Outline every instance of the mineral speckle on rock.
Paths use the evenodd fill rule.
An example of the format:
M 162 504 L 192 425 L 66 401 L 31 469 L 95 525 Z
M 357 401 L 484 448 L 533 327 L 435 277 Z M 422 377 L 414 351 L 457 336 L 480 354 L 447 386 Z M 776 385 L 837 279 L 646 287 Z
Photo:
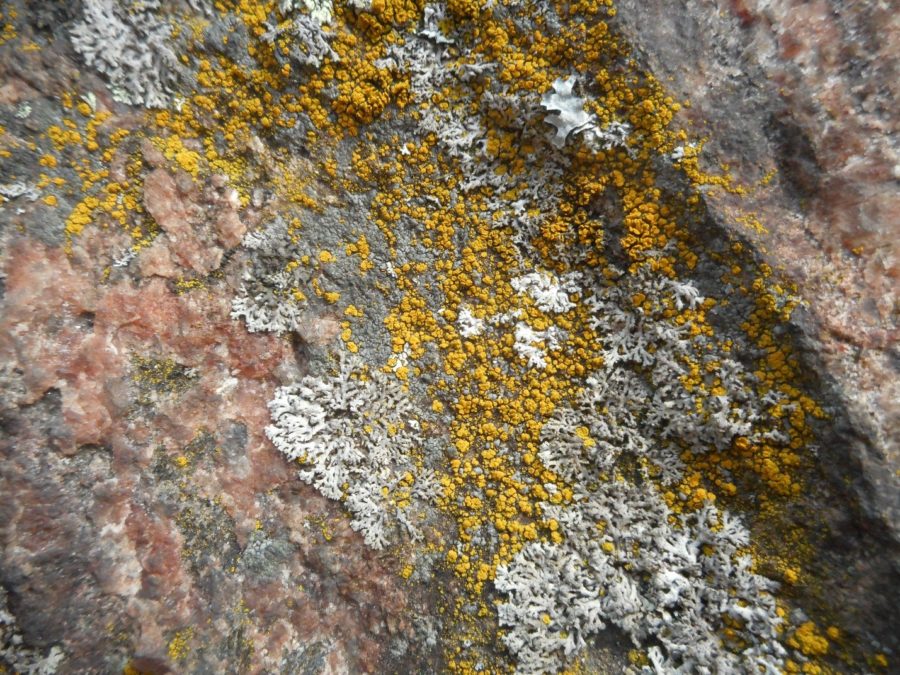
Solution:
M 335 1 L 218 0 L 37 2 L 9 0 L 0 9 L 0 672 L 31 673 L 677 673 L 888 673 L 898 668 L 900 490 L 897 279 L 900 160 L 896 111 L 899 19 L 886 3 L 684 0 Z

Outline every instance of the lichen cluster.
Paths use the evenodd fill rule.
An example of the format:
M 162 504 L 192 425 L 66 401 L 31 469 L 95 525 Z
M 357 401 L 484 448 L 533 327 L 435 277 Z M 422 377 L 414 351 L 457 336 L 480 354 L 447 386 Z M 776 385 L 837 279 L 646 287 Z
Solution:
M 0 587 L 0 672 L 5 672 L 26 673 L 37 675 L 50 675 L 56 672 L 61 662 L 65 661 L 65 653 L 56 645 L 45 651 L 31 648 L 25 642 L 20 630 L 16 617 L 12 614 L 8 605 L 8 596 L 4 589 Z
M 611 0 L 566 2 L 373 0 L 331 3 L 230 0 L 202 3 L 117 3 L 89 0 L 83 18 L 69 28 L 74 48 L 108 80 L 117 99 L 150 107 L 140 128 L 106 128 L 109 115 L 87 97 L 65 96 L 60 104 L 71 117 L 45 131 L 42 179 L 33 188 L 64 209 L 70 239 L 90 224 L 128 228 L 138 253 L 159 231 L 139 202 L 148 147 L 197 182 L 224 175 L 244 205 L 264 210 L 268 222 L 243 242 L 249 259 L 233 314 L 251 329 L 301 335 L 318 316 L 339 316 L 334 362 L 319 360 L 312 373 L 275 395 L 269 436 L 306 482 L 345 505 L 354 528 L 376 549 L 408 543 L 400 574 L 414 581 L 419 560 L 449 572 L 441 618 L 447 668 L 455 672 L 551 672 L 577 666 L 586 644 L 609 623 L 626 631 L 638 649 L 630 668 L 652 672 L 821 672 L 830 643 L 816 623 L 779 596 L 779 583 L 794 585 L 805 562 L 795 540 L 774 551 L 754 548 L 747 522 L 771 517 L 804 490 L 804 472 L 814 459 L 815 426 L 825 413 L 807 393 L 786 326 L 797 300 L 742 240 L 712 229 L 704 211 L 700 188 L 741 192 L 724 171 L 711 176 L 699 168 L 702 146 L 672 122 L 681 107 L 638 62 L 616 30 Z M 73 147 L 86 150 L 91 160 L 69 158 Z M 113 32 L 113 49 L 97 48 Z
M 348 357 L 343 360 L 337 377 L 323 379 L 307 378 L 299 384 L 280 389 L 270 406 L 274 422 L 267 431 L 273 443 L 289 458 L 303 465 L 298 477 L 316 487 L 325 497 L 343 500 L 352 516 L 351 526 L 362 534 L 367 545 L 380 550 L 392 539 L 392 531 L 401 525 L 408 537 L 420 539 L 419 526 L 407 513 L 414 511 L 416 502 L 434 499 L 439 489 L 431 471 L 417 467 L 417 448 L 421 443 L 411 404 L 398 383 L 380 372 L 366 373 L 357 360 Z

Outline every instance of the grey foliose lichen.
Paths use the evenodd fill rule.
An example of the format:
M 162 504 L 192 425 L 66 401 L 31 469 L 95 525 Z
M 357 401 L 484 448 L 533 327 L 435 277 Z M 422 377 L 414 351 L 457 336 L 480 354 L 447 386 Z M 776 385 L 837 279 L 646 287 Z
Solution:
M 766 400 L 753 400 L 756 377 L 721 351 L 711 338 L 671 319 L 674 312 L 702 310 L 704 299 L 692 283 L 657 276 L 642 267 L 617 276 L 616 281 L 580 288 L 594 327 L 605 336 L 604 366 L 590 377 L 572 407 L 559 407 L 542 428 L 539 455 L 544 465 L 565 479 L 577 493 L 573 505 L 543 504 L 544 517 L 557 522 L 562 543 L 529 543 L 510 564 L 498 568 L 496 586 L 508 599 L 499 608 L 499 620 L 508 630 L 504 639 L 523 673 L 552 672 L 562 668 L 581 651 L 587 638 L 611 622 L 629 634 L 636 645 L 646 648 L 653 671 L 659 673 L 778 672 L 785 654 L 777 639 L 778 616 L 773 593 L 777 584 L 753 572 L 746 548 L 750 534 L 738 519 L 708 502 L 695 512 L 673 515 L 654 483 L 675 484 L 685 476 L 680 454 L 686 447 L 698 454 L 727 448 L 737 436 L 773 443 L 786 440 L 786 431 L 760 424 Z M 720 391 L 700 407 L 684 383 L 691 363 L 714 364 Z M 618 478 L 617 463 L 623 456 L 637 461 L 642 479 L 634 483 Z M 541 288 L 541 297 L 556 297 L 545 279 L 542 286 L 521 283 L 523 289 Z
M 510 345 L 520 368 L 546 370 L 557 352 L 569 347 L 564 323 L 528 324 L 525 310 L 536 308 L 549 318 L 583 308 L 602 346 L 603 364 L 582 381 L 575 399 L 556 408 L 540 429 L 539 460 L 573 490 L 574 499 L 563 505 L 554 482 L 542 486 L 552 499 L 537 504 L 544 520 L 556 523 L 558 542 L 528 542 L 511 561 L 497 568 L 498 617 L 520 673 L 557 672 L 571 663 L 591 637 L 610 624 L 622 629 L 649 657 L 649 673 L 777 672 L 786 656 L 778 640 L 779 617 L 773 594 L 777 584 L 753 572 L 747 528 L 728 512 L 701 500 L 677 514 L 662 495 L 686 477 L 682 454 L 724 452 L 740 437 L 748 443 L 787 444 L 787 421 L 764 414 L 778 396 L 762 388 L 746 357 L 732 356 L 730 338 L 740 339 L 733 325 L 714 333 L 689 318 L 713 311 L 700 289 L 703 273 L 675 277 L 660 272 L 660 260 L 673 253 L 674 242 L 647 249 L 638 262 L 611 245 L 601 273 L 586 263 L 596 251 L 597 241 L 563 242 L 545 254 L 559 265 L 553 273 L 534 247 L 541 222 L 554 214 L 563 197 L 558 181 L 570 159 L 558 149 L 582 143 L 588 151 L 615 149 L 626 155 L 641 133 L 622 120 L 601 122 L 586 109 L 585 86 L 577 73 L 557 80 L 543 97 L 528 88 L 512 89 L 492 76 L 497 65 L 476 54 L 462 62 L 451 55 L 458 39 L 442 3 L 425 6 L 417 33 L 389 46 L 377 66 L 407 72 L 413 101 L 423 104 L 416 114 L 417 133 L 433 135 L 442 152 L 459 164 L 461 177 L 453 196 L 481 195 L 466 208 L 481 209 L 516 242 L 520 256 L 509 283 L 516 295 L 507 311 L 490 314 L 471 296 L 459 304 L 454 321 L 462 338 L 493 337 Z M 281 452 L 301 464 L 300 477 L 329 498 L 342 500 L 369 546 L 382 549 L 402 530 L 416 537 L 418 528 L 408 514 L 425 510 L 440 490 L 414 453 L 421 442 L 411 401 L 397 380 L 345 358 L 337 374 L 304 378 L 299 384 L 281 388 L 270 405 L 273 421 L 267 433 Z M 252 330 L 293 331 L 302 326 L 302 304 L 289 291 L 309 284 L 309 272 L 284 264 L 302 256 L 285 224 L 277 221 L 244 241 L 253 258 L 233 310 Z M 541 161 L 524 162 L 516 176 L 500 169 L 483 121 L 500 116 Z M 303 50 L 289 58 L 303 66 L 315 66 L 319 57 L 308 50 L 316 42 L 302 31 L 319 29 L 305 14 L 288 34 Z M 483 92 L 464 106 L 428 105 L 435 93 L 461 83 Z M 611 234 L 622 225 L 600 208 L 591 214 Z M 498 535 L 488 524 L 474 536 L 481 542 L 495 541 Z M 498 16 L 527 23 L 510 8 L 497 7 Z M 699 405 L 693 377 L 711 392 Z M 554 10 L 548 7 L 546 20 L 552 29 Z M 625 477 L 622 465 L 637 467 Z
M 541 100 L 541 104 L 547 114 L 543 120 L 554 127 L 556 131 L 550 140 L 555 147 L 562 148 L 570 137 L 581 135 L 587 146 L 595 150 L 602 148 L 609 149 L 615 146 L 625 147 L 631 128 L 628 123 L 615 121 L 602 128 L 597 123 L 596 117 L 584 110 L 586 99 L 577 95 L 573 90 L 578 79 L 572 76 L 554 82 L 551 90 L 544 94 Z
M 418 467 L 414 460 L 415 448 L 421 444 L 419 425 L 409 398 L 397 381 L 378 371 L 365 369 L 354 357 L 342 357 L 336 374 L 319 378 L 307 377 L 297 384 L 280 388 L 269 405 L 273 422 L 265 431 L 275 446 L 290 459 L 300 463 L 299 477 L 330 499 L 341 500 L 351 515 L 351 527 L 361 533 L 369 546 L 381 550 L 401 529 L 414 540 L 420 536 L 416 518 L 441 489 L 429 470 Z
M 113 98 L 123 103 L 161 109 L 169 105 L 181 79 L 182 68 L 172 36 L 174 26 L 160 17 L 161 2 L 156 0 L 128 3 L 111 0 L 83 0 L 84 19 L 72 25 L 69 31 L 73 46 L 89 66 L 108 77 Z
M 45 653 L 27 645 L 20 631 L 15 617 L 8 608 L 6 591 L 0 586 L 0 672 L 7 672 L 6 667 L 10 668 L 13 673 L 20 673 L 30 675 L 51 675 L 55 673 L 65 658 L 65 654 L 56 644 Z
M 612 401 L 621 398 L 632 420 L 639 421 L 642 433 L 654 436 L 657 447 L 674 443 L 698 453 L 727 449 L 736 437 L 747 436 L 755 441 L 784 442 L 788 439 L 787 430 L 762 426 L 764 401 L 755 399 L 758 378 L 730 355 L 719 342 L 723 340 L 695 329 L 691 323 L 677 320 L 677 312 L 702 310 L 705 301 L 695 284 L 653 274 L 645 264 L 630 274 L 622 274 L 615 283 L 599 285 L 585 302 L 591 309 L 591 325 L 604 336 L 603 368 L 587 389 L 587 397 Z M 716 373 L 718 388 L 699 408 L 691 389 L 683 383 L 692 375 L 693 364 Z M 610 376 L 629 382 L 626 386 L 611 387 L 603 381 Z M 595 405 L 588 405 L 594 416 L 604 411 Z M 641 307 L 635 307 L 634 297 L 644 298 Z M 781 422 L 774 420 L 768 423 L 777 427 Z
M 8 200 L 9 201 L 20 198 L 24 198 L 31 202 L 36 201 L 39 195 L 38 191 L 32 186 L 26 184 L 20 181 L 0 185 L 0 196 L 4 197 L 4 202 L 0 202 L 1 204 Z
M 286 14 L 305 9 L 306 15 L 319 24 L 326 24 L 332 19 L 334 12 L 333 4 L 331 0 L 280 0 L 279 7 L 282 13 Z
M 275 57 L 283 64 L 296 65 L 303 67 L 318 68 L 326 58 L 336 62 L 340 59 L 329 43 L 330 34 L 323 30 L 323 24 L 327 24 L 332 19 L 333 9 L 330 2 L 314 2 L 306 0 L 285 0 L 280 3 L 281 12 L 289 19 L 282 23 L 271 25 L 263 37 L 265 41 L 285 47 L 274 50 Z M 302 7 L 306 12 L 299 11 Z
M 491 213 L 498 228 L 511 227 L 513 239 L 524 251 L 528 250 L 543 217 L 554 212 L 559 202 L 557 182 L 563 172 L 563 160 L 558 153 L 546 153 L 538 165 L 526 164 L 518 176 L 501 170 L 497 156 L 489 150 L 484 120 L 494 116 L 509 117 L 511 125 L 520 130 L 520 142 L 540 148 L 553 146 L 547 136 L 540 96 L 525 88 L 515 89 L 495 77 L 499 65 L 475 53 L 462 62 L 453 56 L 453 48 L 460 38 L 452 31 L 447 33 L 449 13 L 445 3 L 430 3 L 424 8 L 419 30 L 400 44 L 392 44 L 378 66 L 398 67 L 409 75 L 410 93 L 414 101 L 423 104 L 418 122 L 419 132 L 433 134 L 444 151 L 460 164 L 463 179 L 457 187 L 461 195 L 486 194 L 485 211 Z M 458 83 L 468 87 L 483 86 L 483 92 L 467 106 L 436 106 L 428 104 L 436 92 Z M 513 6 L 494 5 L 494 10 L 509 21 L 527 22 L 526 15 Z M 513 191 L 518 195 L 512 202 L 504 196 Z M 539 211 L 526 208 L 526 204 L 540 204 Z M 554 12 L 552 8 L 547 9 L 548 21 Z
M 778 585 L 751 571 L 752 558 L 741 550 L 750 542 L 747 529 L 735 518 L 708 504 L 698 511 L 674 517 L 657 492 L 618 481 L 610 481 L 588 490 L 583 485 L 574 505 L 562 507 L 547 503 L 543 505 L 545 516 L 556 521 L 566 536 L 562 544 L 528 543 L 509 564 L 497 568 L 496 587 L 507 596 L 498 609 L 500 624 L 508 629 L 502 639 L 518 659 L 518 673 L 556 672 L 583 649 L 586 640 L 610 623 L 624 630 L 637 646 L 649 645 L 647 673 L 778 673 L 785 653 L 776 640 L 780 620 L 772 593 Z M 730 627 L 730 642 L 723 641 L 723 630 Z
M 311 275 L 307 268 L 300 266 L 286 267 L 285 261 L 290 260 L 292 252 L 299 254 L 284 221 L 278 218 L 261 230 L 249 233 L 244 239 L 243 246 L 253 253 L 243 276 L 241 288 L 232 305 L 232 318 L 244 318 L 248 329 L 252 332 L 267 331 L 279 333 L 297 330 L 302 322 L 302 311 L 306 303 L 291 293 L 291 289 L 307 285 Z

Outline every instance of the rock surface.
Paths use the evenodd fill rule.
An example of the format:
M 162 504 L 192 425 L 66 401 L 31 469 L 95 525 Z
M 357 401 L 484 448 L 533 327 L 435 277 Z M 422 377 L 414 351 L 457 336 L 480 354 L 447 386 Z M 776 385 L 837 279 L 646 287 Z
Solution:
M 323 302 L 303 314 L 300 328 L 286 336 L 250 331 L 231 315 L 251 254 L 241 243 L 272 211 L 268 194 L 241 200 L 224 175 L 193 176 L 179 160 L 145 140 L 135 145 L 144 182 L 133 210 L 159 226 L 153 241 L 132 254 L 130 233 L 101 218 L 70 238 L 63 211 L 24 194 L 0 204 L 0 586 L 0 637 L 22 635 L 21 659 L 54 661 L 54 646 L 63 646 L 59 672 L 281 672 L 285 673 L 444 672 L 448 666 L 436 630 L 439 614 L 437 585 L 405 567 L 404 551 L 371 551 L 341 508 L 295 478 L 295 470 L 267 439 L 268 405 L 279 387 L 296 381 L 341 338 L 344 316 Z M 817 512 L 821 537 L 811 568 L 831 585 L 801 588 L 790 598 L 857 630 L 855 638 L 896 659 L 900 564 L 900 391 L 897 313 L 900 242 L 900 155 L 897 114 L 900 17 L 887 4 L 734 0 L 620 0 L 614 27 L 627 35 L 639 58 L 673 95 L 692 103 L 680 112 L 682 122 L 707 141 L 702 157 L 713 173 L 725 164 L 737 183 L 752 187 L 747 195 L 711 190 L 703 196 L 712 232 L 730 231 L 796 283 L 804 304 L 792 320 L 805 362 L 833 418 L 819 455 L 822 489 L 784 517 L 786 522 Z M 138 113 L 114 102 L 101 78 L 84 69 L 56 22 L 74 20 L 68 9 L 19 3 L 30 12 L 16 26 L 41 49 L 0 48 L 0 140 L 15 153 L 1 161 L 2 179 L 43 172 L 40 154 L 26 144 L 62 116 L 56 103 L 67 91 L 93 92 L 97 108 L 111 113 L 106 129 L 138 129 Z M 612 629 L 593 642 L 584 667 L 599 672 L 623 672 L 631 643 Z M 368 298 L 366 286 L 323 271 L 314 281 L 339 284 L 348 297 Z M 260 176 L 271 177 L 266 153 L 249 139 L 247 152 Z M 346 225 L 328 212 L 307 227 L 338 230 Z M 128 176 L 122 152 L 109 161 L 110 172 Z M 330 206 L 341 201 L 318 183 L 316 197 Z M 309 172 L 304 150 L 296 150 L 296 165 Z M 758 528 L 753 536 L 777 538 L 780 532 Z M 454 580 L 441 579 L 447 596 L 455 596 Z
M 394 641 L 415 635 L 405 611 L 408 600 L 397 575 L 364 549 L 341 515 L 310 489 L 291 480 L 289 469 L 262 434 L 278 372 L 297 370 L 290 344 L 268 335 L 252 335 L 231 319 L 227 281 L 182 294 L 153 272 L 144 276 L 114 271 L 108 284 L 100 284 L 98 260 L 111 261 L 119 242 L 100 232 L 80 240 L 71 255 L 15 233 L 6 240 L 2 321 L 3 431 L 0 489 L 3 493 L 2 583 L 11 589 L 10 607 L 35 648 L 65 642 L 67 672 L 113 672 L 127 659 L 140 671 L 218 672 L 230 670 L 301 672 L 370 670 Z M 246 617 L 261 618 L 262 630 Z M 205 646 L 187 651 L 188 642 Z M 98 638 L 105 647 L 98 660 Z
M 900 145 L 898 141 L 899 121 L 892 103 L 900 94 L 900 18 L 888 3 L 860 3 L 733 0 L 660 2 L 627 0 L 617 3 L 621 25 L 647 63 L 674 95 L 691 102 L 681 115 L 707 142 L 704 157 L 711 168 L 725 165 L 741 184 L 754 186 L 749 195 L 709 194 L 707 204 L 718 221 L 756 242 L 763 256 L 797 283 L 805 304 L 801 326 L 850 415 L 849 430 L 839 440 L 864 470 L 855 493 L 870 515 L 900 537 L 900 335 L 897 324 L 900 269 Z M 757 219 L 768 232 L 761 234 L 734 222 L 741 213 Z
M 877 541 L 886 553 L 852 565 L 854 580 L 837 590 L 841 606 L 868 616 L 893 611 L 878 599 L 883 592 L 896 599 L 900 558 L 900 337 L 898 330 L 898 286 L 900 251 L 900 120 L 892 106 L 900 85 L 900 20 L 888 4 L 735 0 L 662 2 L 625 0 L 618 3 L 620 24 L 643 60 L 673 94 L 691 102 L 680 115 L 697 136 L 708 139 L 702 156 L 711 171 L 724 166 L 743 185 L 754 186 L 748 194 L 734 195 L 719 191 L 706 194 L 706 204 L 715 222 L 752 242 L 761 256 L 795 282 L 805 305 L 793 317 L 802 335 L 808 366 L 821 374 L 820 394 L 832 401 L 832 433 L 822 450 L 822 468 L 846 500 L 859 508 L 858 517 L 825 518 L 832 530 L 830 542 Z

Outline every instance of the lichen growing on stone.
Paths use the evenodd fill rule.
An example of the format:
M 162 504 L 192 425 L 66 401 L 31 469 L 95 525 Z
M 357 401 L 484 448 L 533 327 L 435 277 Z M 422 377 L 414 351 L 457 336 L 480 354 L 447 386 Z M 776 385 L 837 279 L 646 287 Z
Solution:
M 545 121 L 556 128 L 556 132 L 551 139 L 552 144 L 559 148 L 563 147 L 566 141 L 571 135 L 583 132 L 593 127 L 593 116 L 584 110 L 585 100 L 572 92 L 576 81 L 575 77 L 570 77 L 564 80 L 558 80 L 553 83 L 551 91 L 544 94 L 541 100 L 542 107 L 550 113 L 545 117 Z
M 5 673 L 7 668 L 11 668 L 13 673 L 21 673 L 27 675 L 53 675 L 65 660 L 65 653 L 56 645 L 45 651 L 29 647 L 21 633 L 15 617 L 9 610 L 7 591 L 0 586 L 0 667 Z
M 419 539 L 418 512 L 437 495 L 438 487 L 431 472 L 416 465 L 415 453 L 421 441 L 413 407 L 399 384 L 378 371 L 367 373 L 357 358 L 344 357 L 336 375 L 322 379 L 308 377 L 296 385 L 280 388 L 270 405 L 273 421 L 266 433 L 278 449 L 301 466 L 298 476 L 329 498 L 343 501 L 352 516 L 351 526 L 362 534 L 368 545 L 379 550 L 396 539 L 394 532 L 401 526 L 408 536 Z
M 308 269 L 300 265 L 287 262 L 300 256 L 292 242 L 287 225 L 280 218 L 261 231 L 251 233 L 244 239 L 244 246 L 254 252 L 252 266 L 244 272 L 241 292 L 233 301 L 232 317 L 245 319 L 248 330 L 282 332 L 297 330 L 302 324 L 302 313 L 306 298 L 299 289 L 308 283 L 311 275 Z
M 700 258 L 714 263 L 690 233 L 691 207 L 670 202 L 657 186 L 653 158 L 672 152 L 684 140 L 668 126 L 676 106 L 651 79 L 588 82 L 582 75 L 590 60 L 616 62 L 618 49 L 603 18 L 606 7 L 584 8 L 592 24 L 567 23 L 553 6 L 543 15 L 548 24 L 564 28 L 559 38 L 540 38 L 536 50 L 505 5 L 465 8 L 433 4 L 423 10 L 418 30 L 404 34 L 407 16 L 366 35 L 368 53 L 380 52 L 373 75 L 408 73 L 414 116 L 369 97 L 365 83 L 348 99 L 332 98 L 334 114 L 355 135 L 360 125 L 409 123 L 409 142 L 355 146 L 348 189 L 375 191 L 369 210 L 390 251 L 388 302 L 395 306 L 382 318 L 393 343 L 378 384 L 409 387 L 402 409 L 411 412 L 422 397 L 432 398 L 431 413 L 450 428 L 448 460 L 425 454 L 441 484 L 436 508 L 457 522 L 457 542 L 447 546 L 447 563 L 466 584 L 476 605 L 499 590 L 504 640 L 525 672 L 564 669 L 604 621 L 618 624 L 641 646 L 651 637 L 664 645 L 646 652 L 657 670 L 744 668 L 757 661 L 772 670 L 784 660 L 773 596 L 777 585 L 750 571 L 747 533 L 717 500 L 730 498 L 755 474 L 764 490 L 789 496 L 794 488 L 776 457 L 760 462 L 752 448 L 800 446 L 803 435 L 787 416 L 767 414 L 774 405 L 819 414 L 810 399 L 787 400 L 769 386 L 765 369 L 754 370 L 732 353 L 749 345 L 734 328 L 720 330 L 719 303 L 692 280 Z M 395 520 L 396 476 L 380 476 L 358 430 L 340 434 L 331 412 L 349 406 L 330 377 L 305 379 L 301 389 L 283 389 L 273 403 L 272 437 L 281 451 L 305 465 L 301 477 L 349 509 L 355 527 L 378 548 L 388 543 L 383 524 Z M 314 268 L 315 232 L 298 232 L 278 221 L 246 241 L 253 254 L 235 310 L 251 330 L 302 331 L 306 297 L 324 295 Z M 539 617 L 530 602 L 553 583 L 522 571 L 549 570 L 560 556 L 574 562 L 572 583 L 580 588 Z M 661 617 L 648 610 L 661 602 L 662 584 L 640 587 L 649 570 L 669 581 L 683 579 L 684 610 Z M 625 551 L 613 555 L 596 530 L 611 512 L 609 490 L 616 490 Z M 411 460 L 413 442 L 400 433 L 387 444 L 391 464 Z M 635 577 L 581 562 L 595 547 Z M 594 52 L 550 58 L 567 41 L 591 40 Z M 582 617 L 575 597 L 586 588 L 598 598 Z M 338 10 L 335 20 L 367 18 L 367 9 Z M 623 477 L 623 465 L 639 466 L 640 488 Z M 467 672 L 475 661 L 463 656 L 449 660 L 453 669 Z M 690 635 L 701 636 L 704 648 L 689 656 L 686 646 Z M 559 627 L 560 643 L 542 641 L 550 624 Z M 345 337 L 345 343 L 367 356 L 373 347 Z M 350 414 L 365 431 L 373 421 L 355 409 Z M 442 373 L 436 385 L 423 386 L 418 375 Z M 337 55 L 345 59 L 339 32 L 330 39 Z M 472 41 L 475 24 L 489 37 L 479 45 Z M 326 437 L 314 433 L 314 418 L 331 430 Z M 423 273 L 434 284 L 418 288 L 412 279 Z M 735 592 L 742 599 L 725 612 L 723 602 Z M 569 623 L 553 624 L 553 612 L 569 616 Z M 543 49 L 548 54 L 540 66 L 530 60 Z M 626 586 L 637 603 L 626 612 Z M 382 34 L 406 36 L 381 43 Z M 457 614 L 454 622 L 478 623 Z M 334 72 L 326 56 L 322 72 Z M 708 617 L 715 605 L 723 616 Z
M 268 438 L 290 465 L 290 475 L 341 506 L 365 544 L 395 561 L 403 584 L 439 580 L 441 660 L 450 672 L 562 672 L 578 663 L 607 625 L 630 637 L 638 654 L 630 668 L 653 672 L 774 672 L 829 657 L 829 640 L 791 607 L 789 591 L 809 561 L 791 541 L 757 548 L 750 531 L 802 497 L 823 410 L 810 395 L 787 327 L 797 299 L 739 238 L 711 230 L 702 200 L 703 190 L 743 191 L 724 175 L 701 172 L 699 144 L 673 122 L 681 106 L 640 66 L 617 31 L 612 2 L 235 1 L 127 4 L 87 0 L 84 15 L 67 31 L 83 60 L 104 75 L 118 101 L 152 108 L 129 128 L 110 130 L 102 96 L 63 99 L 73 118 L 47 128 L 40 167 L 77 172 L 82 190 L 64 215 L 69 243 L 98 226 L 122 226 L 135 245 L 108 263 L 109 276 L 136 267 L 187 297 L 222 278 L 237 289 L 226 304 L 235 323 L 295 352 L 271 377 Z M 145 394 L 182 394 L 175 361 L 134 360 L 134 380 Z M 253 534 L 235 573 L 270 577 L 268 556 L 289 558 L 290 546 Z M 213 516 L 177 509 L 183 552 L 198 572 L 206 557 L 190 554 L 191 543 L 216 544 L 200 532 Z M 62 207 L 60 186 L 49 177 L 3 185 L 7 200 L 42 196 L 45 207 Z M 242 395 L 242 377 L 267 355 L 246 353 L 214 394 L 222 400 Z M 185 370 L 192 387 L 209 388 L 208 381 Z M 236 540 L 228 534 L 228 561 L 236 560 Z M 169 661 L 187 658 L 170 644 Z
M 545 517 L 554 521 L 566 536 L 563 544 L 528 543 L 509 564 L 497 568 L 496 587 L 508 597 L 497 609 L 501 624 L 509 628 L 503 640 L 519 658 L 519 671 L 529 673 L 554 672 L 582 651 L 586 640 L 610 623 L 624 630 L 637 646 L 657 641 L 647 652 L 655 672 L 779 672 L 785 652 L 777 640 L 781 622 L 773 595 L 776 584 L 752 572 L 751 556 L 739 553 L 749 542 L 749 534 L 739 521 L 708 504 L 696 512 L 674 518 L 658 494 L 615 480 L 580 494 L 572 508 L 544 504 Z
M 138 3 L 121 3 L 114 0 L 85 0 L 83 4 L 84 18 L 69 28 L 73 45 L 89 65 L 108 77 L 114 98 L 125 103 L 156 108 L 167 107 L 178 88 L 181 66 L 171 36 L 174 26 L 158 15 L 162 5 L 158 0 L 143 0 Z

